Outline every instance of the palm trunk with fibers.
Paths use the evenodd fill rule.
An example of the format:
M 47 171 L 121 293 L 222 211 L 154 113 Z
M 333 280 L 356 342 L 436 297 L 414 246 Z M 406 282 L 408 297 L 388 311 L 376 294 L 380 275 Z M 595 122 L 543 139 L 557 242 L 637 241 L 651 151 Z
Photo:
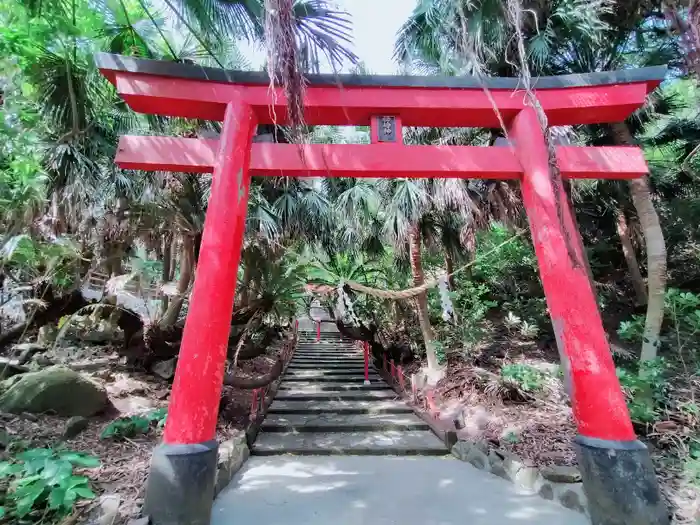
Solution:
M 434 337 L 429 317 L 427 296 L 427 292 L 423 292 L 416 297 L 416 304 L 419 321 L 425 344 L 428 367 L 429 371 L 437 371 L 439 367 L 434 344 Z M 412 227 L 410 235 L 410 262 L 414 285 L 417 286 L 424 284 L 424 275 L 421 258 L 421 235 L 420 230 L 416 227 Z
M 162 259 L 163 265 L 161 278 L 162 284 L 168 283 L 170 279 L 171 267 L 171 262 L 174 240 L 173 236 L 166 235 L 163 241 L 163 248 Z M 167 294 L 162 294 L 161 303 L 161 314 L 163 317 L 166 313 L 169 305 L 169 300 Z
M 250 290 L 249 290 L 252 279 L 253 271 L 253 265 L 247 262 L 244 267 L 242 279 L 242 284 L 240 292 L 240 296 L 237 303 L 241 308 L 245 307 L 249 304 L 250 298 Z
M 664 315 L 664 303 L 666 279 L 666 251 L 664 239 L 658 216 L 651 199 L 648 177 L 644 177 L 629 181 L 630 190 L 644 236 L 646 246 L 648 275 L 648 300 L 641 356 L 641 361 L 651 360 L 656 357 L 659 344 L 659 337 Z M 611 125 L 615 142 L 620 145 L 632 145 L 634 140 L 626 123 L 616 123 Z
M 180 274 L 177 286 L 177 295 L 171 300 L 167 310 L 161 319 L 159 324 L 161 328 L 166 328 L 175 324 L 178 318 L 181 309 L 194 272 L 194 237 L 185 234 L 182 239 L 180 258 Z
M 647 304 L 647 295 L 646 284 L 641 273 L 634 248 L 631 241 L 628 222 L 626 216 L 621 208 L 616 208 L 616 226 L 618 235 L 622 244 L 623 252 L 635 292 L 638 304 L 643 305 Z
M 453 290 L 455 289 L 455 282 L 454 278 L 452 274 L 454 270 L 454 263 L 451 255 L 448 250 L 445 253 L 445 268 L 448 275 L 448 280 L 450 288 Z

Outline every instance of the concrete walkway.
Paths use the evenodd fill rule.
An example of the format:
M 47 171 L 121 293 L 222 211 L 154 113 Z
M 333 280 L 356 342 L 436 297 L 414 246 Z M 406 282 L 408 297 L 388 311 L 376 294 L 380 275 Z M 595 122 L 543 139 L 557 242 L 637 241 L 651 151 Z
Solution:
M 538 525 L 583 525 L 589 523 L 584 516 L 532 495 L 519 494 L 514 485 L 502 479 L 477 470 L 467 463 L 448 457 L 292 456 L 252 457 L 214 503 L 211 525 L 231 525 L 235 523 L 256 523 L 268 525 Z
M 370 370 L 370 385 L 365 385 L 363 353 L 324 323 L 321 343 L 317 343 L 315 331 L 301 331 L 299 344 L 252 450 L 253 456 L 214 503 L 211 524 L 256 523 L 267 525 L 486 525 L 534 524 L 543 525 L 582 525 L 588 522 L 583 515 L 567 510 L 533 495 L 521 494 L 513 484 L 451 457 L 443 444 L 379 376 L 374 369 Z

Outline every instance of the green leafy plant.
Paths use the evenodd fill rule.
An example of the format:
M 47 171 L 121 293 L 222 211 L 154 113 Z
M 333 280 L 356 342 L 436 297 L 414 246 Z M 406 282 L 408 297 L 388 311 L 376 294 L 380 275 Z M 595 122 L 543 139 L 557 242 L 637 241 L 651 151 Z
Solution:
M 78 452 L 36 448 L 18 453 L 8 461 L 0 462 L 0 479 L 11 479 L 4 495 L 0 492 L 3 504 L 0 508 L 0 517 L 4 515 L 20 519 L 35 511 L 41 511 L 45 513 L 54 513 L 60 517 L 71 513 L 76 502 L 82 499 L 94 499 L 95 493 L 90 489 L 88 477 L 74 474 L 74 468 L 94 468 L 100 465 L 99 458 Z
M 433 341 L 432 344 L 434 345 L 437 358 L 439 364 L 445 363 L 446 359 L 446 350 L 445 346 L 442 342 L 438 341 Z
M 636 422 L 644 424 L 654 422 L 658 417 L 660 408 L 666 401 L 668 386 L 665 376 L 667 365 L 662 357 L 657 359 L 641 362 L 638 370 L 627 370 L 623 368 L 617 368 L 617 375 L 626 397 L 631 419 Z
M 501 370 L 501 377 L 506 381 L 516 384 L 519 388 L 525 392 L 530 393 L 541 391 L 544 386 L 545 376 L 541 371 L 531 366 L 519 363 L 504 365 Z
M 100 439 L 121 439 L 133 437 L 139 434 L 145 434 L 149 432 L 153 423 L 159 428 L 164 426 L 167 416 L 167 408 L 161 408 L 143 415 L 139 415 L 123 418 L 119 418 L 109 423 L 103 430 L 100 435 Z

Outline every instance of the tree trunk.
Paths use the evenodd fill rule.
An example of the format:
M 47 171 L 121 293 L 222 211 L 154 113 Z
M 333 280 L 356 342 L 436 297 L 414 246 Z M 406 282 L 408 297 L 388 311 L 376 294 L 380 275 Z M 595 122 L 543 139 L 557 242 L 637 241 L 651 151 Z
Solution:
M 238 303 L 241 307 L 245 307 L 249 304 L 250 298 L 250 292 L 249 288 L 253 273 L 253 265 L 249 263 L 246 263 L 243 270 L 242 283 L 240 291 L 240 295 Z
M 448 275 L 448 280 L 451 291 L 455 289 L 455 280 L 452 274 L 454 270 L 454 263 L 451 255 L 447 250 L 445 253 L 445 268 Z
M 664 315 L 664 303 L 666 279 L 666 251 L 664 239 L 658 216 L 651 199 L 648 177 L 644 177 L 629 181 L 630 190 L 643 232 L 646 246 L 648 275 L 648 299 L 643 342 L 640 360 L 644 361 L 656 358 L 659 343 L 659 336 Z M 621 145 L 631 145 L 635 142 L 627 125 L 623 122 L 611 125 L 615 142 Z
M 427 292 L 423 292 L 416 297 L 416 303 L 419 321 L 425 344 L 428 367 L 429 371 L 435 371 L 439 369 L 439 366 L 435 349 L 433 342 L 434 337 L 429 317 L 427 296 Z M 421 258 L 421 235 L 420 230 L 416 227 L 412 227 L 410 235 L 410 262 L 414 286 L 419 286 L 424 284 L 424 275 Z
M 616 227 L 622 246 L 624 255 L 629 271 L 638 304 L 643 305 L 647 304 L 647 295 L 646 284 L 643 279 L 639 266 L 634 248 L 632 244 L 629 232 L 629 227 L 626 216 L 621 208 L 616 208 Z
M 178 295 L 172 298 L 167 310 L 161 319 L 159 324 L 161 328 L 166 328 L 175 324 L 177 320 L 194 272 L 194 240 L 191 236 L 185 235 L 182 239 L 182 243 L 180 255 L 180 275 L 178 280 L 177 289 Z
M 174 240 L 174 238 L 170 236 L 165 236 L 163 243 L 163 248 L 162 261 L 163 263 L 161 279 L 163 285 L 169 282 L 171 271 L 171 262 Z M 169 303 L 169 299 L 167 295 L 163 293 L 161 300 L 161 316 L 165 315 L 167 311 Z

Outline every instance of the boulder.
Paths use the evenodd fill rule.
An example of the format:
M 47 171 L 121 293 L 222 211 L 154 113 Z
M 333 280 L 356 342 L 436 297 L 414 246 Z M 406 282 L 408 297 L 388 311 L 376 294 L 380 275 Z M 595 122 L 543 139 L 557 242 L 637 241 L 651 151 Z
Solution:
M 59 366 L 54 366 L 39 371 L 21 375 L 17 381 L 0 395 L 0 411 L 15 413 L 27 412 L 32 413 L 52 412 L 62 416 L 90 416 L 100 412 L 108 405 L 108 397 L 103 388 L 72 370 Z
M 177 361 L 176 357 L 168 360 L 155 363 L 151 368 L 152 372 L 163 379 L 168 380 L 174 378 Z
M 557 483 L 577 483 L 582 481 L 582 477 L 578 468 L 570 466 L 547 466 L 540 469 L 540 473 L 544 479 Z

